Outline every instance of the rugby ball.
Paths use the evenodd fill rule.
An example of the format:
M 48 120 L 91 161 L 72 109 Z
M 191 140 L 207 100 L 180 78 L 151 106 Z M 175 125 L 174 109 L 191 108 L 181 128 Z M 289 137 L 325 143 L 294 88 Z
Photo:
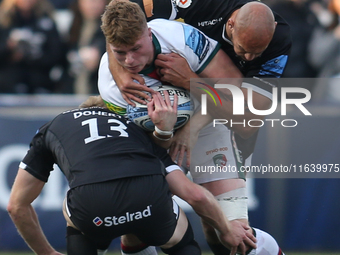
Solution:
M 156 85 L 149 87 L 154 90 L 160 92 L 163 97 L 165 89 L 169 94 L 172 105 L 173 103 L 175 93 L 178 96 L 177 121 L 173 129 L 178 129 L 186 124 L 192 115 L 194 111 L 194 104 L 189 92 L 182 88 L 177 87 L 169 85 Z M 127 117 L 136 124 L 142 128 L 147 131 L 153 131 L 155 127 L 153 123 L 148 115 L 147 105 L 144 105 L 137 102 L 133 102 L 136 104 L 136 107 L 132 107 L 131 105 L 128 105 L 127 110 Z

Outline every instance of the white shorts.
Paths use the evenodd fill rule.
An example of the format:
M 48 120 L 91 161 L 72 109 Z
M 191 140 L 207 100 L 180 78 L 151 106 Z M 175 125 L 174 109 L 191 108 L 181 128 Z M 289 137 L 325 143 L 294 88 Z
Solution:
M 245 178 L 244 173 L 240 172 L 240 167 L 244 165 L 247 166 L 251 164 L 251 155 L 245 160 L 242 159 L 242 154 L 237 147 L 234 137 L 234 132 L 230 131 L 225 125 L 217 125 L 213 128 L 213 124 L 208 124 L 205 128 L 201 130 L 196 144 L 192 150 L 191 157 L 190 173 L 195 183 L 200 184 L 213 181 L 225 179 Z

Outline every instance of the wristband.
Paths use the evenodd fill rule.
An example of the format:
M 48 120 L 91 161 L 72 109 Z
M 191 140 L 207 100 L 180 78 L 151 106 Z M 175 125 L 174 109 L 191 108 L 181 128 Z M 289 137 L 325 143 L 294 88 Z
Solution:
M 155 131 L 158 133 L 156 134 L 162 135 L 166 135 L 164 136 L 169 135 L 173 135 L 173 130 L 169 131 L 165 131 L 161 130 L 155 126 Z
M 158 136 L 157 135 L 155 130 L 153 133 L 153 136 L 159 140 L 164 141 L 168 141 L 173 137 L 173 133 L 170 134 L 172 135 L 168 138 L 161 138 Z

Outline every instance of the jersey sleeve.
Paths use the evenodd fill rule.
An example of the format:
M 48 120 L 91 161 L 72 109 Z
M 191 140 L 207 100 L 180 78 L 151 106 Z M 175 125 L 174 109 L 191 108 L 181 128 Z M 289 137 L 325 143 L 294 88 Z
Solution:
M 154 44 L 156 48 L 156 52 L 165 54 L 173 52 L 180 55 L 186 59 L 192 71 L 198 73 L 202 72 L 207 65 L 209 64 L 220 48 L 220 44 L 213 39 L 207 36 L 199 30 L 189 25 L 182 22 L 163 20 L 165 19 L 156 19 L 148 23 L 149 27 L 151 28 L 154 35 Z
M 160 159 L 164 166 L 166 171 L 166 174 L 168 174 L 173 171 L 177 170 L 181 170 L 181 168 L 174 162 L 173 162 L 171 158 L 165 149 L 159 146 L 152 142 L 154 149 L 154 154 Z
M 25 170 L 41 181 L 47 182 L 49 176 L 51 171 L 53 170 L 53 166 L 55 162 L 52 153 L 45 145 L 45 135 L 48 129 L 49 123 L 41 127 L 30 143 L 30 148 L 22 161 L 19 166 L 21 168 Z
M 184 33 L 185 46 L 185 50 L 190 61 L 193 59 L 193 68 L 196 73 L 201 73 L 210 62 L 216 54 L 220 48 L 220 44 L 216 41 L 209 37 L 199 30 L 187 24 L 181 23 L 183 27 Z

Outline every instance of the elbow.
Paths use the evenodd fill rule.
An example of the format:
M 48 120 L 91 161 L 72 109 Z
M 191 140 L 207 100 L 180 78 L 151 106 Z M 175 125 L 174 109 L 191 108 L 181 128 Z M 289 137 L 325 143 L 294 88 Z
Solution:
M 10 201 L 7 206 L 7 211 L 10 216 L 15 215 L 15 213 L 17 210 L 16 211 L 15 207 L 11 201 Z
M 14 218 L 19 214 L 20 210 L 20 206 L 16 203 L 10 199 L 9 203 L 7 205 L 7 210 L 8 214 L 12 217 L 10 218 Z

